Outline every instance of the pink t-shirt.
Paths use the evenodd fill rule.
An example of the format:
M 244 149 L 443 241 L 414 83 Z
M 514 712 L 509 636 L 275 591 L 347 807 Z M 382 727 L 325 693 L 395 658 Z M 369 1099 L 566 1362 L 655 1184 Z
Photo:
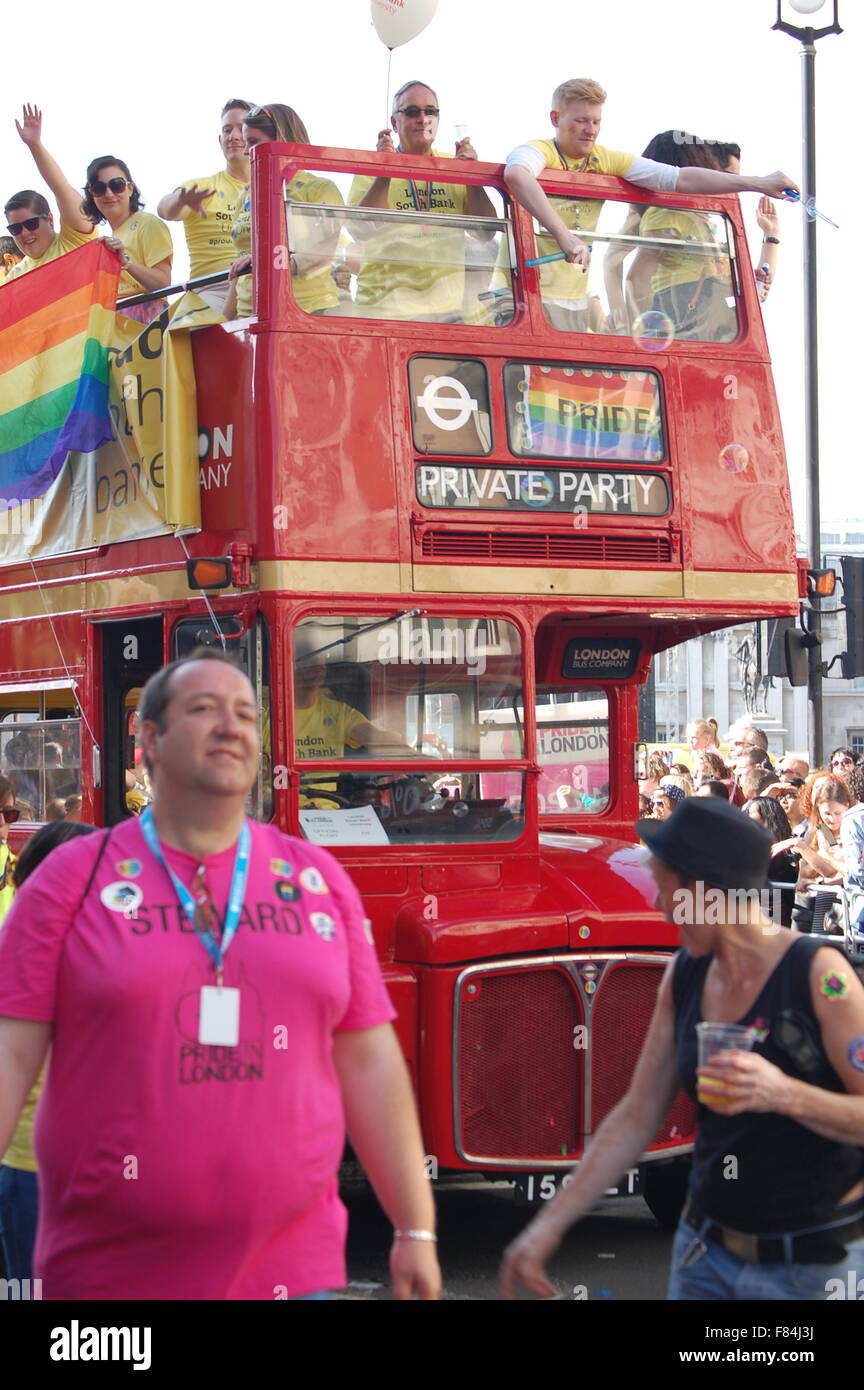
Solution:
M 166 870 L 150 854 L 136 819 L 112 829 L 82 907 L 78 907 L 105 836 L 100 834 L 59 847 L 22 888 L 0 934 L 0 1014 L 54 1022 L 52 1055 L 34 1131 L 42 1197 L 35 1263 L 45 1299 L 275 1299 L 343 1285 L 346 1214 L 337 1194 L 337 1175 L 345 1137 L 340 1088 L 331 1057 L 334 1032 L 374 1027 L 395 1017 L 365 925 L 361 901 L 347 874 L 327 852 L 251 821 L 252 851 L 244 909 L 225 959 L 225 985 L 241 989 L 239 1044 L 235 1047 L 198 1044 L 199 987 L 214 983 L 213 962 L 180 906 Z M 209 889 L 221 915 L 227 902 L 235 854 L 234 847 L 205 860 Z M 180 880 L 190 886 L 198 860 L 166 847 L 166 858 Z

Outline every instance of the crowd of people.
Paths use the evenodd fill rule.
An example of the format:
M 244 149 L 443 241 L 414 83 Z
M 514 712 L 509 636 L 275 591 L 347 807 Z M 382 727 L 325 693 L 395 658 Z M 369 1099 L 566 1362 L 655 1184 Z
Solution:
M 719 727 L 714 719 L 698 719 L 687 726 L 686 734 L 690 747 L 689 762 L 672 762 L 656 747 L 648 756 L 647 776 L 639 782 L 641 814 L 646 818 L 666 820 L 687 796 L 712 797 L 728 802 L 769 830 L 773 844 L 771 865 L 766 884 L 781 887 L 782 923 L 806 931 L 843 932 L 845 920 L 856 925 L 864 912 L 864 760 L 848 747 L 834 748 L 825 766 L 813 768 L 798 754 L 784 754 L 771 761 L 765 731 L 739 722 L 728 731 L 725 757 L 719 749 Z
M 726 341 L 735 333 L 727 259 L 703 214 L 633 204 L 621 232 L 647 238 L 623 283 L 623 262 L 630 246 L 613 244 L 603 266 L 611 312 L 598 314 L 599 298 L 589 294 L 590 237 L 603 207 L 603 199 L 547 197 L 537 179 L 546 170 L 618 175 L 647 190 L 712 195 L 754 190 L 762 195 L 757 216 L 765 236 L 755 273 L 766 293 L 775 269 L 779 221 L 772 201 L 798 189 L 782 171 L 762 178 L 740 174 L 740 148 L 669 131 L 654 137 L 640 157 L 597 145 L 606 92 L 592 79 L 576 79 L 561 84 L 552 96 L 552 135 L 517 146 L 506 158 L 505 181 L 513 198 L 534 214 L 544 230 L 537 242 L 538 256 L 560 255 L 540 268 L 544 310 L 555 327 L 580 331 L 625 332 L 645 309 L 654 308 L 673 325 L 676 336 Z M 59 210 L 59 226 L 43 193 L 25 188 L 5 200 L 8 236 L 3 239 L 0 280 L 8 283 L 88 243 L 101 225 L 122 266 L 117 297 L 151 296 L 141 304 L 123 302 L 122 313 L 147 323 L 165 307 L 157 293 L 171 282 L 173 244 L 167 221 L 183 222 L 193 279 L 230 274 L 228 282 L 200 286 L 202 299 L 225 317 L 251 315 L 253 308 L 249 150 L 267 141 L 311 142 L 308 129 L 296 111 L 284 104 L 255 105 L 232 97 L 222 109 L 219 141 L 224 163 L 215 172 L 185 180 L 159 199 L 156 216 L 144 210 L 144 198 L 126 160 L 107 154 L 89 161 L 82 190 L 71 182 L 42 142 L 42 111 L 28 104 L 16 126 Z M 287 264 L 299 306 L 313 314 L 343 313 L 347 284 L 356 279 L 352 306 L 361 316 L 460 322 L 466 315 L 466 287 L 472 276 L 464 232 L 441 226 L 441 215 L 486 219 L 470 229 L 473 240 L 481 244 L 494 238 L 495 209 L 483 186 L 385 177 L 356 177 L 345 208 L 340 190 L 328 177 L 299 170 L 285 187 L 292 205 L 332 209 L 332 213 L 297 217 Z M 429 85 L 412 79 L 395 93 L 390 127 L 379 132 L 376 148 L 388 154 L 476 160 L 477 154 L 468 135 L 458 139 L 453 156 L 435 147 L 440 115 L 437 94 Z M 436 224 L 420 229 L 363 215 L 377 210 L 435 214 Z M 483 284 L 492 283 L 496 254 L 493 246 Z

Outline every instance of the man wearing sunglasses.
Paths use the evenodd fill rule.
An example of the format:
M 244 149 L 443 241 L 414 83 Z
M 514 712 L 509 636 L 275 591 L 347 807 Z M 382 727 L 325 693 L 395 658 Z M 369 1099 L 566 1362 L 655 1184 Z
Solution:
M 432 225 L 411 228 L 398 223 L 390 228 L 363 218 L 350 223 L 351 236 L 365 244 L 365 258 L 358 274 L 356 312 L 366 317 L 443 322 L 462 322 L 468 240 L 464 231 Z M 348 205 L 417 213 L 422 224 L 422 213 L 496 217 L 495 210 L 483 187 L 439 182 L 421 178 L 392 179 L 357 176 L 349 193 Z M 389 128 L 379 132 L 376 148 L 380 152 L 448 158 L 448 153 L 433 148 L 439 125 L 438 97 L 432 88 L 412 80 L 394 95 L 391 125 L 397 145 Z M 467 135 L 455 143 L 455 158 L 476 160 L 476 153 Z M 479 232 L 477 237 L 488 240 L 492 233 Z
M 60 214 L 60 229 L 55 231 L 53 216 L 46 198 L 34 190 L 24 190 L 14 195 L 5 204 L 6 231 L 14 240 L 22 256 L 21 262 L 6 273 L 6 283 L 89 242 L 95 231 L 93 224 L 83 215 L 81 192 L 68 181 L 56 161 L 42 145 L 42 113 L 37 107 L 24 105 L 21 124 L 15 123 L 20 137 L 30 150 L 38 171 L 54 195 Z
M 166 221 L 182 220 L 190 259 L 190 275 L 194 278 L 229 270 L 237 254 L 231 233 L 236 216 L 241 209 L 249 178 L 249 162 L 242 130 L 244 117 L 253 107 L 243 99 L 230 99 L 222 109 L 219 143 L 225 162 L 224 168 L 210 175 L 187 180 L 159 201 L 156 213 Z M 222 313 L 229 286 L 227 281 L 222 285 L 215 285 L 196 292 L 212 307 Z

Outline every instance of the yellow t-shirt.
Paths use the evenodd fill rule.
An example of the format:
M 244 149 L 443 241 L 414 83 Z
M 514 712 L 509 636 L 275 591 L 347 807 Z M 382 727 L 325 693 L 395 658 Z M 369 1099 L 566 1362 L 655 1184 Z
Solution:
M 30 1172 L 37 1172 L 37 1166 L 33 1146 L 33 1127 L 37 1103 L 45 1078 L 45 1068 L 43 1068 L 26 1099 L 8 1149 L 0 1161 L 6 1166 Z
M 208 216 L 202 218 L 198 212 L 191 212 L 182 220 L 190 259 L 190 276 L 194 278 L 227 270 L 237 255 L 232 237 L 232 228 L 247 192 L 247 186 L 243 180 L 236 179 L 224 169 L 215 174 L 183 181 L 183 187 L 214 188 L 216 193 L 203 204 Z
M 718 256 L 689 254 L 682 249 L 671 248 L 668 252 L 659 252 L 660 259 L 652 276 L 651 291 L 655 297 L 662 291 L 677 285 L 696 283 L 702 276 L 724 279 L 723 259 Z M 646 236 L 656 235 L 660 232 L 669 233 L 676 239 L 703 242 L 714 242 L 710 221 L 697 213 L 653 206 L 642 215 L 638 234 Z M 655 255 L 659 248 L 649 248 Z
M 370 236 L 362 236 L 364 228 L 358 222 L 352 232 L 366 251 L 357 279 L 356 307 L 360 313 L 397 319 L 410 319 L 423 316 L 453 314 L 461 317 L 465 277 L 466 233 L 462 228 L 451 231 L 444 227 L 390 226 Z M 387 201 L 388 209 L 415 212 L 429 211 L 460 216 L 467 214 L 469 191 L 468 185 L 441 184 L 431 180 L 390 180 Z M 374 181 L 370 176 L 355 177 L 349 195 L 349 206 L 358 204 Z M 433 157 L 451 158 L 447 153 L 432 150 Z
M 43 266 L 65 254 L 89 243 L 95 229 L 87 233 L 81 233 L 71 228 L 61 221 L 60 229 L 44 254 L 38 258 L 26 256 L 7 273 L 5 284 L 15 278 Z
M 295 756 L 298 760 L 312 758 L 329 758 L 340 759 L 345 756 L 345 745 L 354 748 L 361 746 L 352 736 L 354 730 L 361 724 L 367 722 L 366 716 L 323 691 L 319 691 L 313 704 L 306 708 L 295 708 Z
M 308 314 L 337 306 L 338 291 L 328 263 L 310 272 L 293 277 L 293 293 L 298 306 Z M 343 199 L 336 185 L 329 180 L 301 171 L 287 184 L 287 191 L 292 201 L 343 206 Z M 248 185 L 241 199 L 232 232 L 236 255 L 251 253 L 251 203 Z M 318 248 L 308 219 L 301 216 L 294 221 L 294 251 L 300 254 L 306 251 L 313 255 Z M 237 317 L 246 317 L 252 314 L 252 276 L 246 275 L 237 279 Z
M 107 232 L 122 242 L 132 260 L 149 268 L 173 257 L 173 242 L 167 225 L 154 215 L 140 211 L 134 213 L 116 230 Z M 124 269 L 118 283 L 118 298 L 144 293 L 144 287 Z
M 553 169 L 612 175 L 625 177 L 633 162 L 634 155 L 595 145 L 588 159 L 572 159 L 560 153 L 553 139 L 540 139 L 527 142 L 544 156 L 547 167 Z M 567 303 L 585 299 L 588 289 L 588 272 L 581 267 L 562 261 L 551 262 L 539 268 L 543 299 Z M 603 200 L 580 198 L 569 199 L 550 197 L 550 202 L 567 226 L 576 232 L 595 230 L 603 205 Z M 536 256 L 554 254 L 560 249 L 552 237 L 543 234 L 536 237 Z

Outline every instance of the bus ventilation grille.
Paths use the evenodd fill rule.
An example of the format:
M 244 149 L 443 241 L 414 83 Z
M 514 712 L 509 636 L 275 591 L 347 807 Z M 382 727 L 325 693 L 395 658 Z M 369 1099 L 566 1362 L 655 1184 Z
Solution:
M 669 536 L 648 536 L 640 537 L 569 532 L 551 533 L 535 531 L 441 531 L 429 529 L 422 533 L 420 548 L 423 558 L 441 562 L 456 560 L 466 562 L 518 561 L 537 564 L 566 563 L 597 566 L 610 564 L 633 565 L 653 565 L 670 564 L 674 557 Z
M 546 1164 L 581 1155 L 584 1130 L 594 1130 L 626 1090 L 650 1019 L 665 962 L 655 964 L 615 963 L 601 979 L 587 1019 L 575 981 L 563 967 L 514 966 L 512 970 L 473 973 L 462 982 L 457 1043 L 459 1148 L 468 1160 Z M 692 1138 L 696 1112 L 688 1099 L 679 1092 L 651 1147 L 676 1148 Z M 587 1047 L 578 1047 L 576 1028 L 587 1023 Z M 586 1067 L 588 1071 L 592 1114 L 585 1115 Z

